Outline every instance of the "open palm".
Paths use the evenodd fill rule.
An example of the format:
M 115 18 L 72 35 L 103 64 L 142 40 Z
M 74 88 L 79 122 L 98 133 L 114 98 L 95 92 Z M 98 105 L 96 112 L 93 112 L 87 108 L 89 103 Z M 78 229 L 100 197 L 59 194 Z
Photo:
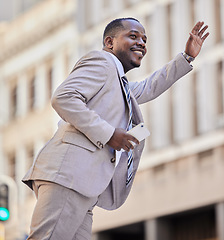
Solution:
M 193 28 L 190 34 L 190 36 L 186 44 L 185 52 L 189 55 L 193 57 L 196 57 L 199 53 L 203 44 L 203 43 L 208 36 L 209 34 L 209 32 L 208 31 L 205 35 L 204 33 L 208 27 L 207 25 L 202 28 L 204 22 L 198 22 Z

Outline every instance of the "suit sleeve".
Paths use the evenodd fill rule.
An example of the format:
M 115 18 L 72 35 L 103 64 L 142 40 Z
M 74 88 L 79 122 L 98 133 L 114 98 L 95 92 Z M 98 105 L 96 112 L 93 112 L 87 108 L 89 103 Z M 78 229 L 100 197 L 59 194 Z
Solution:
M 141 104 L 149 101 L 154 99 L 160 95 L 169 88 L 179 79 L 185 75 L 190 71 L 192 70 L 192 67 L 180 53 L 171 61 L 164 66 L 159 70 L 153 73 L 151 76 L 140 82 L 130 82 L 130 86 L 131 90 L 135 97 L 139 105 L 140 104 Z
M 68 122 L 92 141 L 96 146 L 100 148 L 109 141 L 115 129 L 107 122 L 98 115 L 93 109 L 89 109 L 87 105 L 90 100 L 94 97 L 96 97 L 98 92 L 102 89 L 105 83 L 108 79 L 108 64 L 105 58 L 98 51 L 97 53 L 91 54 L 91 53 L 83 58 L 77 63 L 72 72 L 68 77 L 56 90 L 52 98 L 52 106 L 64 121 Z

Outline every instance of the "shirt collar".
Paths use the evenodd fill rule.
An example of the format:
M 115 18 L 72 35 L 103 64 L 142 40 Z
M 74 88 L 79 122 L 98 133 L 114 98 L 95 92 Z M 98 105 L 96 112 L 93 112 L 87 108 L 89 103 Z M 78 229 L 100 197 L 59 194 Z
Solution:
M 125 76 L 124 69 L 122 64 L 118 58 L 113 54 L 109 52 L 109 53 L 113 58 L 115 63 L 118 70 L 118 72 L 120 76 L 121 77 Z

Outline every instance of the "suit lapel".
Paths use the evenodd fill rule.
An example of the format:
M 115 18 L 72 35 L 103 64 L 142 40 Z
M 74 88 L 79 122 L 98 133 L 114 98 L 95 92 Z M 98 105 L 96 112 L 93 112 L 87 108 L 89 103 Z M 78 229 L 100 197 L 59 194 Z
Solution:
M 134 125 L 136 125 L 140 123 L 141 122 L 143 122 L 143 118 L 139 107 L 137 101 L 136 101 L 134 96 L 131 90 L 130 94 L 132 105 L 132 120 Z M 129 107 L 129 105 L 127 100 L 125 90 L 120 74 L 117 66 L 112 56 L 109 54 L 110 57 L 112 61 L 114 66 L 115 66 L 117 72 L 117 76 L 119 80 L 125 102 L 125 104 L 128 109 L 128 115 L 130 110 Z

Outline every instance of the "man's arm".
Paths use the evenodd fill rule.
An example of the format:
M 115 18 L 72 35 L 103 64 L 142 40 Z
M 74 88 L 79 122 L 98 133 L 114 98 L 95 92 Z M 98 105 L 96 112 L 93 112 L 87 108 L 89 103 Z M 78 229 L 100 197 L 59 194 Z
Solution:
M 190 61 L 180 54 L 167 64 L 164 67 L 157 71 L 144 81 L 140 82 L 130 82 L 130 87 L 133 94 L 139 104 L 144 103 L 153 99 L 157 97 L 169 88 L 179 79 L 193 69 L 191 65 L 190 66 Z M 185 53 L 190 56 L 194 58 L 198 55 L 205 40 L 208 37 L 209 33 L 203 35 L 206 30 L 209 26 L 202 27 L 205 22 L 198 22 L 193 28 L 187 41 L 185 49 Z M 115 149 L 120 151 L 120 147 L 127 151 L 133 147 L 129 141 L 133 141 L 137 144 L 137 139 L 131 139 L 131 135 L 127 134 L 125 130 L 121 129 L 116 129 L 108 144 Z
M 64 120 L 69 123 L 91 140 L 99 148 L 99 141 L 101 146 L 107 143 L 113 134 L 115 128 L 103 119 L 94 111 L 88 108 L 87 104 L 90 99 L 97 94 L 97 93 L 104 85 L 108 78 L 108 64 L 106 60 L 99 52 L 95 52 L 95 54 L 89 54 L 84 58 L 76 65 L 75 69 L 69 76 L 56 90 L 52 98 L 52 106 L 60 116 Z
M 164 66 L 159 70 L 155 72 L 148 78 L 141 82 L 130 82 L 130 87 L 138 103 L 141 104 L 154 99 L 157 97 L 169 88 L 179 79 L 185 75 L 192 70 L 192 66 L 189 64 L 190 60 L 182 55 L 184 54 L 178 54 L 174 59 Z M 206 38 L 208 37 L 209 33 L 205 33 L 208 27 L 206 24 L 203 28 L 204 22 L 198 22 L 193 28 L 188 39 L 186 43 L 185 49 L 185 53 L 191 58 L 197 57 L 201 50 L 203 44 Z

